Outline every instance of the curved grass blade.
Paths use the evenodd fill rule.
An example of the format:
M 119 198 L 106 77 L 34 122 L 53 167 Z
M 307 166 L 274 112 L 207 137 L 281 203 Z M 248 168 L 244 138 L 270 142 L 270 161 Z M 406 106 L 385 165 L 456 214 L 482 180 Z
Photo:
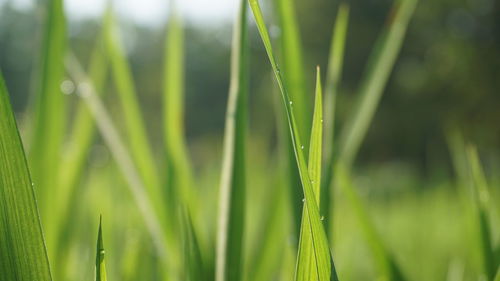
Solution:
M 483 268 L 483 272 L 486 276 L 488 280 L 494 280 L 495 276 L 495 271 L 497 266 L 495 263 L 495 255 L 491 237 L 491 227 L 489 221 L 489 207 L 490 195 L 487 182 L 478 155 L 477 150 L 474 146 L 469 145 L 466 152 L 469 169 L 472 179 L 471 183 L 477 219 L 479 235 L 479 241 Z
M 235 281 L 242 280 L 243 237 L 245 221 L 245 203 L 246 181 L 245 148 L 246 128 L 248 73 L 247 61 L 248 57 L 247 30 L 246 16 L 248 7 L 245 0 L 241 0 L 238 15 L 233 28 L 233 35 L 230 84 L 226 118 L 221 183 L 219 193 L 219 206 L 216 261 L 216 281 Z
M 329 55 L 328 67 L 325 86 L 325 106 L 324 129 L 325 141 L 324 145 L 325 157 L 325 172 L 321 184 L 321 191 L 323 198 L 320 205 L 320 212 L 330 217 L 330 219 L 324 222 L 325 228 L 328 234 L 330 231 L 330 225 L 332 225 L 333 211 L 333 199 L 330 197 L 333 192 L 334 148 L 335 113 L 336 99 L 339 90 L 339 86 L 341 78 L 344 55 L 344 50 L 347 32 L 349 13 L 349 6 L 345 3 L 341 3 L 338 10 L 333 32 Z
M 163 106 L 164 112 L 163 128 L 165 148 L 166 152 L 168 191 L 169 204 L 176 209 L 174 206 L 178 202 L 177 198 L 182 198 L 182 202 L 190 202 L 194 199 L 190 193 L 192 186 L 192 175 L 191 166 L 186 145 L 184 126 L 184 32 L 180 16 L 175 5 L 175 1 L 171 1 L 171 11 L 167 27 L 167 35 L 165 47 L 164 64 Z
M 319 67 L 318 66 L 316 80 L 315 103 L 312 129 L 311 131 L 308 170 L 316 201 L 319 209 L 321 195 L 320 191 L 321 175 L 322 151 L 322 129 L 323 125 L 322 106 L 322 93 Z M 310 221 L 309 221 L 307 205 L 304 205 L 303 212 L 300 236 L 296 270 L 295 280 L 300 281 L 312 281 L 319 280 L 319 273 L 315 255 Z
M 45 20 L 42 46 L 40 56 L 40 66 L 38 76 L 37 90 L 35 98 L 34 131 L 31 150 L 29 152 L 29 161 L 36 190 L 39 197 L 41 215 L 47 225 L 52 225 L 52 219 L 60 213 L 51 206 L 51 202 L 57 199 L 59 189 L 58 180 L 60 158 L 65 126 L 65 100 L 60 88 L 64 75 L 63 55 L 66 47 L 66 28 L 62 0 L 46 0 L 47 11 Z M 53 231 L 47 228 L 49 232 L 47 237 L 48 247 L 52 250 Z
M 8 93 L 0 72 L 0 176 L 0 275 L 2 280 L 10 281 L 19 280 L 31 280 L 48 281 L 52 280 L 41 224 L 39 217 L 35 195 L 28 169 L 22 144 L 9 100 Z
M 497 271 L 494 281 L 500 281 L 500 267 L 499 265 Z
M 110 7 L 105 17 L 104 32 L 104 39 L 106 51 L 110 62 L 111 71 L 120 97 L 121 106 L 123 110 L 124 122 L 128 137 L 131 153 L 140 175 L 148 191 L 156 201 L 163 197 L 161 190 L 160 180 L 151 149 L 148 141 L 145 127 L 136 93 L 130 68 L 126 59 L 124 50 L 122 49 L 116 28 L 113 14 Z M 163 205 L 158 202 L 157 207 Z
M 100 217 L 99 224 L 97 243 L 96 252 L 96 265 L 95 280 L 98 281 L 106 281 L 107 279 L 105 261 L 105 253 L 102 236 L 102 217 Z
M 363 80 L 360 88 L 358 104 L 341 132 L 340 139 L 339 161 L 342 161 L 346 168 L 350 168 L 362 143 L 379 102 L 382 94 L 401 48 L 408 25 L 416 6 L 418 0 L 395 0 L 393 10 L 389 15 L 387 25 L 381 33 L 371 54 Z
M 260 35 L 263 42 L 278 85 L 280 89 L 288 120 L 291 136 L 303 189 L 307 208 L 307 213 L 310 223 L 311 238 L 313 242 L 313 251 L 317 264 L 318 280 L 322 281 L 331 280 L 338 280 L 334 265 L 331 256 L 325 231 L 321 222 L 318 205 L 311 182 L 304 154 L 302 150 L 302 145 L 299 134 L 293 111 L 293 103 L 286 90 L 282 77 L 275 60 L 268 32 L 257 0 L 249 0 Z

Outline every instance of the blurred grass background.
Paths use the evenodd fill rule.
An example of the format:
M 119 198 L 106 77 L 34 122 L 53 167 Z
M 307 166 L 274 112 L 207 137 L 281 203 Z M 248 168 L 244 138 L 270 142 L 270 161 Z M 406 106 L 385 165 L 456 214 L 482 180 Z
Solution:
M 451 152 L 454 130 L 460 131 L 466 141 L 477 145 L 492 195 L 491 234 L 497 258 L 500 254 L 500 207 L 499 175 L 500 163 L 500 94 L 500 3 L 492 0 L 440 0 L 419 2 L 408 29 L 402 49 L 353 168 L 353 180 L 381 237 L 410 280 L 477 280 L 482 264 L 475 237 L 474 212 L 468 190 Z M 95 235 L 99 213 L 103 215 L 109 280 L 160 280 L 162 265 L 127 186 L 102 137 L 97 133 L 93 141 L 68 214 L 70 222 L 59 240 L 66 240 L 62 262 L 50 261 L 58 280 L 91 280 L 93 273 Z M 204 260 L 206 280 L 213 278 L 218 195 L 224 126 L 229 80 L 232 16 L 213 15 L 205 18 L 187 17 L 183 19 L 185 67 L 185 127 L 188 150 L 194 173 L 198 211 L 194 216 Z M 247 216 L 244 255 L 244 274 L 248 280 L 287 280 L 293 275 L 294 259 L 287 246 L 294 243 L 291 232 L 290 206 L 275 201 L 280 195 L 279 141 L 274 84 L 256 28 L 251 20 L 249 38 L 250 54 L 249 129 L 247 135 Z M 32 144 L 35 96 L 37 92 L 36 74 L 42 41 L 46 0 L 25 5 L 0 0 L 0 64 L 23 135 L 24 144 L 29 148 Z M 168 19 L 144 23 L 119 12 L 115 18 L 125 56 L 128 61 L 156 168 L 162 178 L 169 163 L 162 163 L 166 148 L 163 140 L 162 103 L 165 36 L 170 25 Z M 337 97 L 335 135 L 342 130 L 348 115 L 353 109 L 356 96 L 370 52 L 391 8 L 392 1 L 351 1 L 342 80 Z M 377 270 L 360 230 L 360 226 L 343 194 L 338 191 L 332 228 L 334 258 L 341 280 L 375 280 Z M 330 39 L 338 5 L 338 1 L 296 1 L 297 23 L 300 28 L 305 84 L 312 101 L 316 64 L 327 70 Z M 68 45 L 86 68 L 90 67 L 95 46 L 99 44 L 104 14 L 93 17 L 74 17 L 66 15 Z M 125 135 L 127 128 L 118 97 L 119 87 L 108 74 L 102 87 L 103 99 L 118 129 Z M 282 31 L 276 5 L 262 0 L 273 39 L 280 40 Z M 66 125 L 75 120 L 79 99 L 67 82 L 68 95 L 64 97 L 68 107 Z M 258 263 L 264 235 L 270 235 L 277 242 L 266 246 L 271 250 L 264 265 Z M 268 221 L 272 222 L 279 233 L 268 233 Z M 45 229 L 53 222 L 41 213 Z M 49 244 L 49 257 L 57 250 Z

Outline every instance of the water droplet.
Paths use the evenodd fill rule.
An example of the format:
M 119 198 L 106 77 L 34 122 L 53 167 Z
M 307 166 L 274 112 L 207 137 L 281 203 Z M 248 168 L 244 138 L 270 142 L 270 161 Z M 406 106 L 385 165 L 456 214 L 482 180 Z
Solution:
M 292 105 L 294 103 L 291 101 L 289 101 L 289 104 Z
M 303 197 L 302 202 L 305 202 L 307 200 L 304 198 Z
M 36 185 L 32 182 L 31 184 L 33 188 L 35 186 Z
M 319 120 L 322 122 L 320 123 L 323 123 L 323 119 Z
M 323 216 L 321 216 L 320 219 L 322 221 L 326 218 Z
M 313 180 L 311 180 L 311 184 L 314 184 L 316 182 Z
M 70 80 L 65 80 L 61 83 L 60 88 L 63 94 L 69 95 L 73 93 L 75 91 L 75 87 L 74 83 Z
M 301 149 L 304 149 L 304 145 L 303 146 L 302 144 Z

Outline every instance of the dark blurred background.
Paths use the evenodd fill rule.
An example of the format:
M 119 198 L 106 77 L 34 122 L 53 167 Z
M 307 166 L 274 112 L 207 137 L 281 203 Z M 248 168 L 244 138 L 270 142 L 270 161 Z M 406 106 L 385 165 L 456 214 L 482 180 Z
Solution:
M 445 136 L 446 127 L 459 127 L 467 139 L 474 142 L 488 152 L 484 160 L 489 162 L 489 167 L 500 167 L 500 81 L 500 2 L 492 0 L 437 0 L 433 1 L 420 1 L 411 23 L 400 55 L 360 153 L 358 166 L 390 163 L 407 167 L 414 177 L 438 180 L 442 177 L 449 177 L 452 172 Z M 186 7 L 186 129 L 191 147 L 200 141 L 219 137 L 223 131 L 228 84 L 232 14 L 236 4 L 222 0 L 220 5 L 230 5 L 217 11 L 217 4 L 207 13 L 199 6 L 194 13 Z M 31 87 L 41 35 L 41 16 L 38 2 L 2 0 L 0 4 L 0 66 L 11 94 L 15 110 L 21 115 L 30 105 Z M 160 146 L 161 75 L 167 10 L 150 16 L 135 17 L 128 16 L 142 1 L 137 1 L 120 14 L 120 26 L 132 68 L 136 85 L 153 140 Z M 366 0 L 362 1 L 350 1 L 351 11 L 337 121 L 339 131 L 347 114 L 352 110 L 359 84 L 375 41 L 389 13 L 392 0 Z M 309 88 L 313 93 L 314 66 L 318 64 L 325 70 L 333 23 L 339 2 L 322 0 L 296 1 Z M 251 114 L 250 119 L 251 137 L 267 133 L 274 119 L 272 101 L 273 82 L 263 48 L 255 28 L 251 32 Z M 67 1 L 73 3 L 67 7 L 71 48 L 85 61 L 93 47 L 100 28 L 100 10 L 79 15 L 78 9 L 97 1 L 84 2 Z M 271 1 L 262 1 L 268 11 L 272 10 Z M 279 35 L 279 29 L 275 26 L 271 28 L 273 35 Z M 268 12 L 269 21 L 273 21 L 273 14 Z M 196 1 L 204 4 L 214 1 Z M 113 94 L 108 96 L 112 105 Z M 196 165 L 196 152 L 193 157 Z

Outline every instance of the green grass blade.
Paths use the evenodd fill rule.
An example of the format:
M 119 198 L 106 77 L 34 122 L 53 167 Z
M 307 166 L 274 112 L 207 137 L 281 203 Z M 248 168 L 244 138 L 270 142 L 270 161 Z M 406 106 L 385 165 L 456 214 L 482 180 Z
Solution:
M 279 0 L 274 1 L 281 31 L 280 52 L 282 59 L 282 64 L 280 68 L 282 72 L 284 81 L 289 87 L 289 93 L 291 98 L 295 103 L 295 111 L 298 121 L 299 133 L 304 134 L 310 132 L 310 121 L 312 116 L 310 95 L 307 93 L 303 70 L 303 64 L 301 40 L 296 15 L 294 0 Z M 302 188 L 300 182 L 300 177 L 297 170 L 293 146 L 288 136 L 287 129 L 288 125 L 285 118 L 278 118 L 283 121 L 279 126 L 283 126 L 285 129 L 278 132 L 284 135 L 281 136 L 287 149 L 286 157 L 288 164 L 288 173 L 287 178 L 290 189 L 289 193 L 290 203 L 292 207 L 292 216 L 294 224 L 294 233 L 297 241 L 299 237 L 302 211 L 301 202 L 303 195 Z M 304 142 L 306 153 L 308 148 L 306 139 Z M 279 112 L 285 116 L 284 110 L 280 107 L 283 113 Z
M 65 100 L 60 88 L 64 73 L 63 56 L 66 44 L 66 28 L 62 0 L 47 0 L 47 7 L 40 59 L 39 78 L 35 99 L 34 132 L 31 149 L 29 153 L 30 165 L 32 171 L 33 181 L 39 197 L 41 214 L 45 222 L 49 225 L 53 214 L 57 216 L 57 212 L 50 203 L 58 193 L 58 172 L 65 125 Z M 48 235 L 48 242 L 49 250 L 52 246 L 51 239 L 52 231 Z
M 294 0 L 277 0 L 276 5 L 281 31 L 281 46 L 282 64 L 283 78 L 289 90 L 289 94 L 291 98 L 295 103 L 295 113 L 297 120 L 299 131 L 304 134 L 310 131 L 312 111 L 312 104 L 311 99 L 306 90 L 306 83 L 304 78 L 302 50 L 300 34 L 296 18 L 295 5 Z
M 164 66 L 163 104 L 164 112 L 163 130 L 166 153 L 167 166 L 168 194 L 171 199 L 169 202 L 172 206 L 178 200 L 174 199 L 180 195 L 184 202 L 193 200 L 190 194 L 192 178 L 191 166 L 186 145 L 184 125 L 184 32 L 180 16 L 175 6 L 175 1 L 171 1 L 171 11 L 167 27 L 167 35 L 165 47 Z
M 102 217 L 100 217 L 99 224 L 97 243 L 96 252 L 96 265 L 95 280 L 98 281 L 106 281 L 107 279 L 106 271 L 105 258 L 105 252 L 103 243 L 102 232 Z
M 310 226 L 311 238 L 313 242 L 313 252 L 316 259 L 318 276 L 318 280 L 322 281 L 327 280 L 338 280 L 333 262 L 331 256 L 325 231 L 322 224 L 312 184 L 310 179 L 308 170 L 293 110 L 293 102 L 289 97 L 284 85 L 283 80 L 275 59 L 271 44 L 269 35 L 257 0 L 249 0 L 260 35 L 265 47 L 271 65 L 277 81 L 286 110 L 292 141 L 294 147 L 297 163 L 305 197 L 305 205 L 307 208 L 307 215 L 310 222 Z
M 6 281 L 23 280 L 33 280 L 48 281 L 52 280 L 48 259 L 34 192 L 27 165 L 22 144 L 10 103 L 6 87 L 0 72 L 0 177 L 0 273 L 1 279 Z
M 115 20 L 111 9 L 108 9 L 105 20 L 104 29 L 104 38 L 106 53 L 109 59 L 111 70 L 120 100 L 123 112 L 124 122 L 131 153 L 140 175 L 148 191 L 152 196 L 152 198 L 163 198 L 162 195 L 159 175 L 157 171 L 154 158 L 147 138 L 147 134 L 140 109 L 131 71 L 125 56 L 125 53 L 121 46 L 115 24 Z
M 388 251 L 385 245 L 375 227 L 365 207 L 365 205 L 354 187 L 347 168 L 339 164 L 336 168 L 335 172 L 336 186 L 340 187 L 345 194 L 350 205 L 360 223 L 362 229 L 362 233 L 369 246 L 377 266 L 382 279 L 380 280 L 388 280 L 401 281 L 406 280 L 402 271 L 397 264 L 393 256 Z
M 498 267 L 494 281 L 500 281 L 500 266 L 498 266 Z
M 95 89 L 79 63 L 73 55 L 69 54 L 66 58 L 65 62 L 68 72 L 72 78 L 78 85 L 79 94 L 87 105 L 96 123 L 98 129 L 127 182 L 130 190 L 147 227 L 160 258 L 164 264 L 168 264 L 168 260 L 166 242 L 166 235 L 162 227 L 164 220 L 160 219 L 162 214 L 154 211 L 153 199 L 148 194 L 140 176 L 133 163 L 132 159 L 119 135 L 117 130 L 104 106 L 95 91 Z
M 366 73 L 361 84 L 357 106 L 343 128 L 340 137 L 339 161 L 343 162 L 346 168 L 350 168 L 362 143 L 379 102 L 401 48 L 408 25 L 418 0 L 396 0 L 392 11 L 389 16 L 386 26 L 377 40 L 374 50 L 373 50 L 368 63 Z
M 479 235 L 479 240 L 483 270 L 488 280 L 494 280 L 496 267 L 495 262 L 495 255 L 492 243 L 491 234 L 491 227 L 489 221 L 489 206 L 490 196 L 488 187 L 476 148 L 471 145 L 467 147 L 467 157 L 472 180 L 472 188 L 476 211 Z
M 320 212 L 330 217 L 330 219 L 324 222 L 328 234 L 330 232 L 330 228 L 333 210 L 332 205 L 333 201 L 331 197 L 333 185 L 334 153 L 334 144 L 335 114 L 336 98 L 338 94 L 341 77 L 348 23 L 349 15 L 349 6 L 345 3 L 341 3 L 338 10 L 333 32 L 330 48 L 327 73 L 325 87 L 325 109 L 324 126 L 325 144 L 324 148 L 325 152 L 325 171 L 321 186 L 321 191 L 323 198 L 320 205 Z
M 320 192 L 321 174 L 322 150 L 322 129 L 323 125 L 322 106 L 322 95 L 319 66 L 318 68 L 316 82 L 315 105 L 314 110 L 313 123 L 311 131 L 308 170 L 316 201 L 319 205 L 321 196 Z M 314 251 L 313 239 L 311 231 L 310 232 L 311 226 L 307 213 L 308 213 L 307 207 L 305 204 L 303 211 L 298 253 L 295 280 L 300 281 L 310 281 L 319 280 L 319 274 Z
M 203 271 L 203 264 L 200 247 L 198 241 L 196 232 L 193 225 L 191 217 L 187 211 L 183 216 L 184 236 L 183 234 L 185 265 L 185 276 L 184 280 L 195 281 L 212 280 L 206 276 Z
M 243 238 L 245 219 L 245 194 L 246 190 L 245 155 L 246 124 L 248 75 L 247 61 L 248 57 L 247 30 L 246 15 L 248 10 L 246 0 L 241 0 L 238 15 L 233 30 L 233 34 L 230 87 L 227 107 L 223 154 L 223 159 L 221 181 L 219 193 L 219 207 L 217 241 L 216 281 L 223 281 L 228 280 L 232 281 L 242 280 Z

